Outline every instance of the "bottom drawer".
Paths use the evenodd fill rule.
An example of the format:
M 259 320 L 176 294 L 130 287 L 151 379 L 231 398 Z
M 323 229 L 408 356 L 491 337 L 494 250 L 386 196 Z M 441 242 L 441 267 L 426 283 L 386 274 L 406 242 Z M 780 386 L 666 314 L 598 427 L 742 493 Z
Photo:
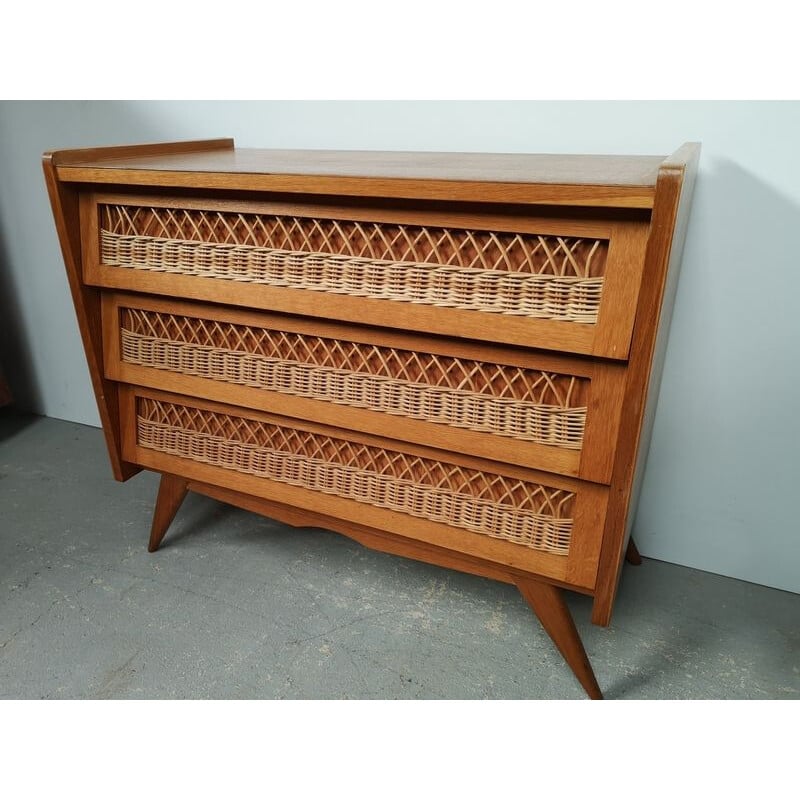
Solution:
M 396 533 L 509 566 L 535 572 L 586 588 L 593 588 L 607 498 L 606 488 L 511 466 L 290 419 L 153 390 L 125 387 L 122 393 L 122 420 L 125 458 L 138 464 Z

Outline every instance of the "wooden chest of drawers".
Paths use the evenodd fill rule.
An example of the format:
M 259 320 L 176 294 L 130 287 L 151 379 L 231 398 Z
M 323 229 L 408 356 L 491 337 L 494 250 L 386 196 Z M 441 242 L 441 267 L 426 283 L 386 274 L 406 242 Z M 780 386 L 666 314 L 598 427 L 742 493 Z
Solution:
M 143 467 L 162 473 L 149 547 L 156 550 L 188 489 L 297 525 L 322 525 L 375 548 L 516 584 L 591 697 L 602 696 L 561 593 L 564 587 L 594 596 L 593 622 L 608 625 L 628 539 L 648 440 L 699 146 L 686 145 L 670 158 L 239 150 L 230 140 L 49 152 L 43 166 L 115 478 L 125 480 Z

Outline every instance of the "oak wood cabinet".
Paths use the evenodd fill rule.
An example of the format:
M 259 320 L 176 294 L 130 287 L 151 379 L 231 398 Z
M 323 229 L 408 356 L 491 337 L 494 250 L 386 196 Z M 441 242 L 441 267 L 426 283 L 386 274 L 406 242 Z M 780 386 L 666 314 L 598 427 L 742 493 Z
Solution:
M 47 153 L 43 167 L 114 473 L 122 481 L 144 468 L 162 473 L 149 545 L 156 550 L 188 489 L 297 525 L 319 525 L 346 534 L 369 547 L 515 583 L 591 697 L 602 696 L 562 595 L 565 588 L 593 596 L 593 622 L 608 625 L 644 463 L 699 146 L 686 144 L 670 157 L 565 156 L 240 150 L 229 139 Z

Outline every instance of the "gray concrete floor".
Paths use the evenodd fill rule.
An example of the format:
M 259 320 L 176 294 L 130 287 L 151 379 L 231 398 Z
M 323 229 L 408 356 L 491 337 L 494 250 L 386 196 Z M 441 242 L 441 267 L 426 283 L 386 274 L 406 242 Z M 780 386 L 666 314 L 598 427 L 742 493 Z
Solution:
M 294 529 L 196 495 L 188 496 L 158 554 L 145 551 L 158 477 L 146 472 L 121 485 L 112 480 L 100 430 L 51 419 L 17 415 L 0 411 L 0 698 L 439 698 L 468 699 L 583 698 L 583 692 L 514 587 L 367 550 L 344 537 L 316 529 Z M 641 568 L 626 567 L 612 625 L 605 630 L 589 624 L 590 599 L 571 593 L 568 600 L 607 698 L 800 698 L 800 596 L 647 559 Z

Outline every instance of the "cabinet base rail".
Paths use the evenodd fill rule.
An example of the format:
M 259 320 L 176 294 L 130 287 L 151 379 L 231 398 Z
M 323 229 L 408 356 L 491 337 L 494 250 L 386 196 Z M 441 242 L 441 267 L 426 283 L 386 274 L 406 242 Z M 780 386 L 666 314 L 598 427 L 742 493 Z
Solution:
M 493 567 L 478 559 L 444 550 L 435 546 L 408 540 L 358 525 L 348 525 L 345 532 L 339 524 L 339 530 L 367 547 L 515 584 L 583 688 L 591 699 L 604 699 L 581 639 L 560 587 L 531 577 L 507 572 L 501 566 Z M 331 527 L 324 515 L 303 511 L 248 495 L 186 479 L 162 472 L 155 507 L 148 547 L 149 553 L 157 550 L 189 490 L 262 514 L 294 526 L 318 525 L 322 527 Z

